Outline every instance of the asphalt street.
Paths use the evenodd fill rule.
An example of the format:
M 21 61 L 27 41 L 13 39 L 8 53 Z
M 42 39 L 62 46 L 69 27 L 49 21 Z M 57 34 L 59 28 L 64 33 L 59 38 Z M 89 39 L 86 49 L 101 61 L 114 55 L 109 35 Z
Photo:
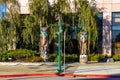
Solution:
M 84 77 L 86 78 L 80 77 L 18 77 L 14 78 L 4 78 L 0 79 L 1 80 L 120 80 L 120 78 L 88 78 Z

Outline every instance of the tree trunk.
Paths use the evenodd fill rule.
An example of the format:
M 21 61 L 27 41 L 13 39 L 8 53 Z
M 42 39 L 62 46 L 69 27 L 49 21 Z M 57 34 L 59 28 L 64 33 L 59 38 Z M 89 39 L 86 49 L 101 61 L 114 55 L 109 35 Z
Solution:
M 12 41 L 7 44 L 8 50 L 16 50 L 16 36 Z
M 12 47 L 13 45 L 13 50 L 16 50 L 16 36 L 13 40 L 13 44 Z

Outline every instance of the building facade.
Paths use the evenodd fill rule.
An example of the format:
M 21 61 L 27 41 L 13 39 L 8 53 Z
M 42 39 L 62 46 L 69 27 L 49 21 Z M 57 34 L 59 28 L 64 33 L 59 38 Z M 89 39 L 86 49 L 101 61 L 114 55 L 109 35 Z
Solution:
M 100 14 L 98 14 L 99 22 L 98 30 L 99 32 L 99 37 L 98 42 L 99 40 L 99 45 L 97 45 L 99 49 L 101 46 L 101 48 L 100 52 L 101 50 L 103 54 L 111 55 L 113 54 L 120 53 L 120 0 L 89 0 L 87 1 L 92 2 L 92 4 L 93 8 L 99 10 L 100 12 Z M 29 0 L 19 0 L 20 6 L 20 14 L 28 14 L 30 13 L 29 8 Z M 55 1 L 53 0 L 49 0 L 50 4 L 51 4 Z M 71 0 L 71 4 L 72 2 L 74 0 Z
M 98 33 L 102 35 L 102 38 L 100 42 L 102 42 L 102 53 L 105 54 L 110 55 L 118 53 L 120 53 L 120 7 L 119 9 L 120 5 L 120 0 L 88 0 L 93 2 L 93 6 L 92 4 L 93 7 L 101 12 L 101 14 L 99 14 L 100 23 L 101 25 L 97 27 L 99 27 L 99 31 L 100 30 L 103 32 Z M 100 39 L 100 36 L 99 37 Z

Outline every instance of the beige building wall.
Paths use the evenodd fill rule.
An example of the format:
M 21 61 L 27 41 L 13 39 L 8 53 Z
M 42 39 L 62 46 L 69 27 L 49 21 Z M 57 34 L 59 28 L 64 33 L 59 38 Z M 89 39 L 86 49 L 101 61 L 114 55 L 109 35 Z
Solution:
M 120 0 L 88 0 L 90 3 L 91 1 L 95 3 L 96 8 L 102 12 L 116 12 L 120 11 Z
M 116 12 L 120 11 L 120 0 L 88 0 L 89 2 L 93 1 L 95 4 L 95 6 L 99 11 L 104 12 Z M 20 6 L 21 6 L 20 9 L 20 13 L 23 14 L 29 14 L 29 0 L 19 0 Z M 70 0 L 71 8 L 74 9 L 73 6 L 73 1 L 75 0 Z M 49 0 L 50 4 L 51 4 L 55 3 L 53 2 L 57 0 Z
M 29 14 L 30 13 L 29 8 L 29 0 L 19 0 L 20 6 L 20 14 Z M 58 1 L 56 0 L 49 0 L 51 6 L 54 2 Z M 73 1 L 75 0 L 70 0 L 70 4 L 72 5 L 71 8 L 73 9 L 72 1 Z M 73 11 L 73 10 L 72 9 L 72 11 Z
M 29 0 L 18 0 L 18 1 L 20 5 L 20 9 L 16 8 L 18 7 L 15 8 L 15 6 L 11 6 L 14 4 L 9 4 L 11 3 L 7 4 L 7 12 L 9 12 L 9 8 L 12 8 L 12 10 L 15 9 L 16 12 L 17 10 L 21 13 L 19 14 L 29 14 L 30 13 L 29 10 Z
M 29 10 L 29 0 L 19 0 L 20 6 L 20 14 L 29 14 L 30 13 Z

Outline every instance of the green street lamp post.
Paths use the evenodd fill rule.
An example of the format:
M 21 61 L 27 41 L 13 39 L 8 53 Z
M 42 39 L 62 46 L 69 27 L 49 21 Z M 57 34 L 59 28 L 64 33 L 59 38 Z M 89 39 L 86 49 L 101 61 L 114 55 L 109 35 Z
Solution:
M 62 27 L 62 23 L 60 19 L 59 18 L 58 25 L 58 71 L 60 74 L 61 70 L 61 47 L 60 49 L 61 45 L 60 43 L 61 41 L 61 37 L 60 39 L 61 35 Z

